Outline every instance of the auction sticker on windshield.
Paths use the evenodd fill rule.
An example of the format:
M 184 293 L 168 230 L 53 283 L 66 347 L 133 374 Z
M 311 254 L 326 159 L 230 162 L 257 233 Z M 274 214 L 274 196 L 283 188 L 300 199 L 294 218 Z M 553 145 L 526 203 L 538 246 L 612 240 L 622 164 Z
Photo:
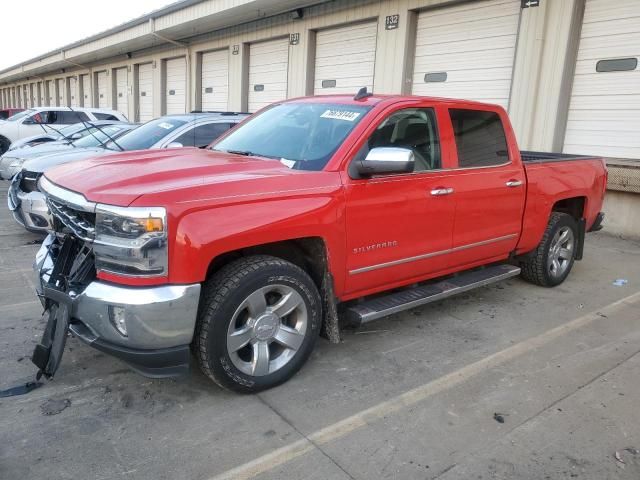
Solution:
M 158 126 L 164 129 L 165 129 L 169 130 L 173 128 L 173 125 L 169 123 L 165 122 L 161 122 L 163 123 L 159 123 Z
M 351 122 L 355 121 L 360 115 L 360 112 L 356 112 L 343 110 L 328 109 L 321 116 L 321 118 L 335 119 L 339 120 L 343 120 Z

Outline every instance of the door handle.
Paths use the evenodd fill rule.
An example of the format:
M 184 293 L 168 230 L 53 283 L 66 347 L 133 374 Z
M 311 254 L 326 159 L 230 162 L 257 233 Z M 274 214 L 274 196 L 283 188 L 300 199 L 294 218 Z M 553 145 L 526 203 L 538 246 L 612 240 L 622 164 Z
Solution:
M 523 183 L 522 181 L 518 180 L 508 180 L 505 185 L 508 187 L 517 187 L 522 185 Z
M 442 196 L 452 194 L 454 191 L 454 189 L 449 187 L 450 188 L 446 188 L 440 187 L 442 188 L 436 188 L 431 190 L 430 193 L 433 196 Z

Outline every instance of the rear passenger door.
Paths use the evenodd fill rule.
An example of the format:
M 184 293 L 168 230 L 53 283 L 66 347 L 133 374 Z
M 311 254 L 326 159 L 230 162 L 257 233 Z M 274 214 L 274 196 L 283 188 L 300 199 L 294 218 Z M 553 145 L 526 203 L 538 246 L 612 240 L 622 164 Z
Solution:
M 453 231 L 452 252 L 450 256 L 450 267 L 470 266 L 505 259 L 515 247 L 519 238 L 526 191 L 526 181 L 522 166 L 513 159 L 517 152 L 509 150 L 501 114 L 496 111 L 450 108 L 449 113 L 453 134 L 455 149 L 454 155 L 456 174 L 449 179 L 455 201 L 455 217 Z

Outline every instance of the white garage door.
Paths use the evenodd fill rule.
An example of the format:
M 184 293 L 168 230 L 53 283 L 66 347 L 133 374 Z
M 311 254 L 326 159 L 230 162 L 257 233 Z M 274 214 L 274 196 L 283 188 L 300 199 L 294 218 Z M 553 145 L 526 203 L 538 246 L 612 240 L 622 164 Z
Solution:
M 126 117 L 128 114 L 128 93 L 127 68 L 120 68 L 115 70 L 115 82 L 116 90 L 115 88 L 116 102 L 116 110 L 125 115 Z
M 65 79 L 57 79 L 56 81 L 57 85 L 57 89 L 58 101 L 57 105 L 62 106 L 67 106 L 67 99 L 66 84 Z
M 184 57 L 166 61 L 166 88 L 165 92 L 166 110 L 166 114 L 181 114 L 186 112 L 186 62 Z
M 70 106 L 75 107 L 80 106 L 79 102 L 79 98 L 78 85 L 77 77 L 69 77 L 69 91 L 70 97 L 69 102 Z
M 224 111 L 228 110 L 229 75 L 228 50 L 222 50 L 202 54 L 202 105 L 201 109 L 205 111 Z
M 138 65 L 138 111 L 137 120 L 141 122 L 145 122 L 153 119 L 153 71 L 151 63 Z
M 318 31 L 316 37 L 314 94 L 355 93 L 362 87 L 367 87 L 369 91 L 373 91 L 373 83 L 375 60 L 377 29 L 377 22 L 364 23 Z
M 48 82 L 47 80 L 47 91 L 48 101 L 47 105 L 50 106 L 54 106 L 56 105 L 56 101 L 55 84 L 53 80 L 49 80 Z
M 97 72 L 96 76 L 97 80 L 97 106 L 100 108 L 108 108 L 107 89 L 107 76 L 105 71 Z
M 640 2 L 636 0 L 587 0 L 574 78 L 564 145 L 564 152 L 614 157 L 640 159 L 640 69 L 638 64 L 640 60 Z
M 45 106 L 46 104 L 46 97 L 45 86 L 43 82 L 38 82 L 37 84 L 38 106 Z
M 284 38 L 250 45 L 249 64 L 248 109 L 252 113 L 276 101 L 287 99 L 288 65 L 289 50 L 288 39 Z
M 421 12 L 418 16 L 412 92 L 418 95 L 439 96 L 484 101 L 508 107 L 510 88 L 520 14 L 520 0 L 489 0 L 468 3 L 446 8 Z
M 85 107 L 92 107 L 92 96 L 90 76 L 88 74 L 84 74 L 80 76 L 81 87 L 82 89 L 81 101 L 81 105 Z

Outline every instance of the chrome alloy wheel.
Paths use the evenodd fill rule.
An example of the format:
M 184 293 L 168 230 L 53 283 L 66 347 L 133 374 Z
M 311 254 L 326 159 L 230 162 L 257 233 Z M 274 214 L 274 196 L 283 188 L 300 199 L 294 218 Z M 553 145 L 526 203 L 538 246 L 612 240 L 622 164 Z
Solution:
M 574 253 L 575 239 L 573 231 L 570 227 L 564 226 L 557 231 L 552 240 L 549 251 L 547 262 L 549 272 L 552 276 L 557 278 L 562 276 L 570 266 Z
M 240 305 L 235 312 L 229 326 L 227 334 L 227 350 L 232 363 L 243 373 L 253 376 L 262 376 L 273 373 L 287 364 L 295 355 L 303 343 L 308 323 L 307 307 L 302 297 L 295 289 L 285 285 L 273 284 L 259 289 L 250 294 Z

